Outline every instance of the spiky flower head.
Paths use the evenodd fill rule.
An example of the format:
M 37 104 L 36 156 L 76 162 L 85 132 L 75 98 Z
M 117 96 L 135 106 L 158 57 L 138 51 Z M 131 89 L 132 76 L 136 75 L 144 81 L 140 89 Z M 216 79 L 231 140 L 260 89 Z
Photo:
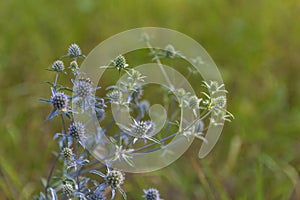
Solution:
M 80 137 L 80 136 L 84 135 L 85 131 L 85 126 L 80 122 L 73 122 L 70 126 L 68 130 L 68 134 L 73 138 L 78 140 Z
M 138 71 L 134 69 L 131 69 L 128 73 L 127 71 L 128 77 L 128 81 L 134 83 L 140 82 L 144 82 L 144 78 L 147 78 L 144 76 Z
M 91 96 L 93 92 L 92 83 L 90 79 L 88 78 L 79 78 L 79 80 L 78 81 L 74 83 L 74 93 L 75 97 L 79 97 L 80 98 L 85 99 Z
M 51 67 L 53 71 L 60 72 L 64 71 L 65 67 L 64 69 L 64 63 L 60 60 L 56 60 L 52 65 L 52 67 Z
M 68 49 L 68 54 L 66 54 L 70 57 L 78 57 L 82 55 L 80 47 L 76 44 L 71 44 Z
M 199 105 L 201 101 L 202 100 L 198 98 L 198 97 L 194 95 L 190 97 L 187 102 L 188 107 L 192 109 L 199 109 Z
M 220 109 L 224 108 L 226 105 L 227 101 L 225 96 L 218 96 L 220 97 L 212 98 L 211 104 L 213 104 L 210 106 L 215 107 L 216 107 Z
M 115 90 L 107 94 L 106 95 L 108 99 L 111 99 L 109 100 L 113 103 L 120 103 L 120 100 L 121 102 L 123 96 L 122 92 L 118 91 L 119 90 Z
M 148 120 L 149 121 L 134 121 L 134 124 L 131 124 L 131 133 L 137 136 L 150 136 L 154 133 L 155 129 L 155 125 L 152 121 Z
M 161 200 L 160 197 L 159 191 L 157 189 L 151 188 L 147 190 L 144 190 L 144 194 L 145 193 L 143 197 L 144 199 L 149 200 Z
M 178 88 L 180 89 L 174 90 L 174 95 L 176 96 L 177 100 L 178 101 L 180 105 L 178 106 L 182 107 L 186 105 L 185 103 L 187 98 L 189 97 L 190 93 L 191 92 L 188 92 L 184 89 L 182 88 Z
M 69 101 L 67 96 L 62 92 L 55 92 L 51 97 L 50 101 L 52 105 L 55 108 L 53 109 L 61 110 L 65 110 L 67 107 L 68 101 Z
M 74 71 L 72 72 L 76 71 L 78 69 L 78 65 L 77 61 L 73 60 L 74 61 L 70 62 L 70 66 L 68 67 L 72 70 L 70 71 Z
M 119 187 L 124 183 L 125 177 L 123 173 L 121 171 L 113 169 L 113 170 L 108 171 L 108 172 L 105 178 L 106 183 L 113 188 L 115 188 Z
M 66 147 L 64 148 L 63 148 L 62 152 L 64 159 L 68 161 L 71 160 L 73 153 L 71 148 Z
M 115 68 L 119 70 L 119 71 L 126 68 L 128 65 L 126 62 L 126 60 L 124 56 L 120 55 L 118 56 L 112 61 Z
M 174 58 L 176 54 L 175 48 L 171 45 L 170 44 L 166 46 L 165 49 L 166 57 L 170 58 Z
M 65 183 L 63 186 L 63 193 L 68 196 L 71 196 L 73 192 L 73 188 L 72 184 L 68 183 Z
M 218 83 L 220 82 L 209 80 L 211 81 L 203 81 L 203 86 L 207 88 L 209 92 L 213 95 L 213 94 L 221 92 L 222 93 L 227 93 L 227 90 L 225 90 L 225 85 L 223 84 Z

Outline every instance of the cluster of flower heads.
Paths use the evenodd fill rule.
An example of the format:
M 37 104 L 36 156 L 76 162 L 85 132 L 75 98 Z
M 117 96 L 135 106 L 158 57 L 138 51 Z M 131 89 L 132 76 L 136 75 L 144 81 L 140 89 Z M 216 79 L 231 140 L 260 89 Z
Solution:
M 120 55 L 113 59 L 111 67 L 120 72 L 124 70 L 128 75 L 128 81 L 123 83 L 119 88 L 115 87 L 113 91 L 108 91 L 105 98 L 94 97 L 94 93 L 101 87 L 94 87 L 92 81 L 83 74 L 79 72 L 78 59 L 85 57 L 77 44 L 71 44 L 68 49 L 66 55 L 60 60 L 55 60 L 48 70 L 55 72 L 55 77 L 53 82 L 49 82 L 51 90 L 51 95 L 49 99 L 40 99 L 40 101 L 49 104 L 52 108 L 45 120 L 51 120 L 58 117 L 62 122 L 62 131 L 55 134 L 53 139 L 58 140 L 59 150 L 56 154 L 57 158 L 53 165 L 48 177 L 44 184 L 46 192 L 42 192 L 34 198 L 40 200 L 69 199 L 74 198 L 92 200 L 104 200 L 109 198 L 114 199 L 118 191 L 124 199 L 127 199 L 127 195 L 121 187 L 125 181 L 125 174 L 120 170 L 111 168 L 109 162 L 105 164 L 107 169 L 106 174 L 93 168 L 88 170 L 87 166 L 93 167 L 92 162 L 89 158 L 89 154 L 86 149 L 81 148 L 82 140 L 86 138 L 87 126 L 86 122 L 74 121 L 74 114 L 80 112 L 84 112 L 89 109 L 93 109 L 99 122 L 105 118 L 105 109 L 108 103 L 129 105 L 131 102 L 137 103 L 141 110 L 145 113 L 149 107 L 149 103 L 145 101 L 139 102 L 142 92 L 141 84 L 145 77 L 139 72 L 135 70 L 127 70 L 128 65 L 124 56 Z M 138 138 L 151 139 L 151 135 L 155 129 L 155 123 L 149 121 L 135 121 L 129 128 L 131 132 L 136 134 L 133 144 Z M 114 141 L 116 151 L 114 157 L 109 161 L 121 161 L 125 160 L 133 165 L 131 161 L 133 149 L 128 148 Z M 71 74 L 71 78 L 72 87 L 63 86 L 59 81 L 59 77 Z M 144 199 L 159 199 L 159 195 L 155 198 L 155 194 L 151 195 L 151 191 L 148 195 L 144 196 Z M 61 170 L 57 169 L 59 161 L 63 163 Z M 100 176 L 100 178 L 95 178 L 90 174 L 95 174 Z M 111 195 L 106 193 L 108 187 L 111 191 Z M 69 67 L 65 67 L 65 63 L 69 60 Z M 129 98 L 124 100 L 125 93 Z M 58 174 L 52 175 L 54 171 Z
M 155 135 L 158 131 L 155 123 L 149 119 L 149 113 L 150 103 L 147 99 L 143 99 L 144 93 L 144 81 L 146 77 L 138 70 L 130 69 L 124 56 L 120 55 L 112 59 L 110 66 L 101 66 L 100 69 L 115 69 L 119 74 L 123 72 L 126 76 L 120 83 L 107 87 L 103 98 L 94 95 L 101 87 L 95 87 L 93 82 L 86 75 L 79 72 L 78 60 L 85 57 L 77 44 L 73 44 L 68 47 L 67 54 L 60 60 L 55 60 L 48 70 L 55 72 L 54 82 L 49 82 L 52 94 L 49 99 L 41 99 L 41 102 L 51 104 L 51 111 L 45 120 L 51 120 L 58 117 L 62 123 L 62 131 L 55 134 L 53 138 L 58 141 L 60 151 L 56 153 L 57 158 L 53 165 L 48 177 L 44 184 L 46 190 L 35 198 L 39 200 L 58 199 L 59 195 L 62 199 L 71 198 L 94 200 L 114 199 L 118 192 L 126 200 L 127 196 L 122 187 L 125 181 L 125 174 L 120 170 L 109 167 L 113 162 L 124 162 L 134 168 L 133 156 L 139 156 L 138 152 L 147 149 L 149 151 L 166 148 L 164 144 L 173 135 L 180 133 L 188 139 L 195 137 L 207 142 L 205 135 L 206 128 L 204 121 L 207 116 L 211 115 L 211 124 L 217 126 L 224 120 L 229 120 L 234 116 L 226 110 L 226 92 L 224 85 L 215 81 L 203 82 L 203 86 L 207 89 L 208 93 L 203 92 L 201 97 L 182 88 L 174 89 L 170 92 L 174 94 L 172 100 L 178 103 L 178 110 L 188 109 L 193 113 L 195 120 L 187 123 L 185 127 L 179 126 L 177 131 L 168 133 L 162 138 Z M 73 116 L 77 113 L 83 113 L 91 109 L 99 122 L 105 121 L 106 108 L 110 105 L 123 107 L 136 115 L 128 125 L 120 124 L 111 119 L 106 126 L 101 126 L 101 134 L 108 134 L 112 125 L 119 127 L 119 132 L 111 131 L 116 135 L 108 136 L 109 140 L 115 151 L 105 160 L 106 164 L 101 164 L 96 160 L 92 160 L 88 151 L 82 147 L 88 132 L 88 122 L 76 121 Z M 171 45 L 167 45 L 164 50 L 152 48 L 151 53 L 159 65 L 161 58 L 185 58 Z M 161 200 L 158 189 L 151 188 L 146 190 L 140 196 L 146 200 Z M 58 83 L 59 77 L 63 75 L 71 75 L 70 82 L 71 87 Z M 185 120 L 174 113 L 170 113 L 170 124 L 178 125 L 178 119 Z M 62 163 L 62 170 L 57 170 L 59 161 Z M 102 168 L 107 169 L 105 174 L 101 172 Z M 69 67 L 65 67 L 65 62 L 69 62 Z M 53 176 L 53 172 L 58 173 Z M 107 194 L 110 189 L 111 194 Z

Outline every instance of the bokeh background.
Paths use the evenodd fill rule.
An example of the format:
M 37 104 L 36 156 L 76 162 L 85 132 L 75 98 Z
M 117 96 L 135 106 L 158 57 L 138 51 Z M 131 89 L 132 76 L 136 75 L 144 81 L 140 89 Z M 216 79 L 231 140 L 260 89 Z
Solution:
M 278 0 L 158 0 L 147 1 L 141 0 L 114 1 L 73 0 L 75 1 L 0 0 L 0 7 L 0 134 L 0 199 L 30 199 L 43 188 L 39 178 L 46 176 L 54 156 L 50 153 L 58 147 L 52 139 L 53 133 L 59 129 L 57 122 L 47 123 L 43 120 L 51 108 L 38 102 L 39 97 L 47 97 L 51 94 L 44 81 L 53 79 L 53 74 L 44 70 L 56 59 L 65 54 L 67 46 L 72 43 L 78 43 L 84 52 L 88 53 L 100 42 L 112 35 L 128 29 L 146 26 L 154 26 L 170 28 L 185 33 L 199 42 L 210 54 L 218 66 L 227 88 L 230 92 L 228 96 L 228 108 L 237 118 L 231 123 L 227 123 L 216 147 L 208 157 L 202 160 L 197 159 L 198 143 L 193 144 L 192 148 L 181 158 L 169 167 L 153 173 L 145 174 L 128 175 L 125 187 L 130 199 L 141 199 L 143 188 L 156 187 L 160 190 L 163 198 L 183 200 L 196 199 L 297 199 L 296 195 L 300 166 L 300 41 L 300 0 Z

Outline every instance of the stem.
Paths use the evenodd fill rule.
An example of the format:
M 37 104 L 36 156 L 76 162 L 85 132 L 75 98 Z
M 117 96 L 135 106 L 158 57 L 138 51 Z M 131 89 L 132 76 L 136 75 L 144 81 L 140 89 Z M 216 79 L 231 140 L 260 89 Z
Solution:
M 206 113 L 204 112 L 200 115 L 188 126 L 183 130 L 183 132 L 187 130 L 193 126 L 197 121 L 202 120 L 208 116 L 212 111 L 213 110 L 210 110 Z M 206 114 L 203 114 L 204 113 Z
M 56 88 L 56 87 L 58 79 L 59 74 L 60 73 L 56 72 L 55 80 L 53 84 L 54 88 L 55 90 Z
M 134 141 L 135 137 L 132 137 L 128 144 L 127 144 L 125 148 L 126 150 L 133 141 Z
M 50 180 L 51 178 L 56 165 L 61 155 L 59 154 L 56 158 L 51 167 L 51 169 L 48 175 L 47 179 L 47 183 L 45 189 L 45 193 L 46 199 L 47 199 L 49 184 L 50 184 Z
M 181 102 L 181 104 L 180 111 L 181 109 L 180 114 L 180 123 L 179 132 L 183 131 L 182 130 L 183 118 L 183 110 L 182 106 L 183 106 Z
M 174 89 L 172 84 L 165 70 L 164 69 L 162 64 L 158 56 L 156 55 L 154 50 L 149 41 L 147 42 L 146 43 L 147 47 L 150 49 L 151 53 L 153 53 L 155 57 L 155 59 L 160 68 L 165 79 L 172 91 Z
M 84 170 L 80 171 L 79 175 L 82 175 L 88 173 L 92 170 L 98 170 L 106 167 L 106 165 L 102 164 L 102 165 L 92 168 L 91 168 Z
M 61 114 L 62 123 L 64 131 L 64 133 L 67 133 L 66 128 L 65 120 L 64 119 L 63 114 Z
M 76 168 L 75 173 L 77 185 L 78 187 L 78 193 L 80 191 L 79 176 L 79 171 L 77 165 Z M 77 141 L 75 145 L 75 152 L 77 159 L 79 159 L 79 155 L 78 151 L 79 147 L 79 142 Z
M 211 112 L 211 109 L 210 111 L 203 115 L 201 115 L 194 120 L 190 125 L 186 127 L 183 131 L 179 132 L 179 131 L 162 139 L 163 140 L 160 140 L 161 143 L 173 137 L 174 137 L 182 132 L 186 131 L 187 130 L 193 126 L 197 121 L 202 120 L 208 116 Z M 136 148 L 134 152 L 136 152 L 142 150 L 143 150 L 154 145 L 156 145 L 156 143 L 153 143 L 146 145 L 137 149 Z

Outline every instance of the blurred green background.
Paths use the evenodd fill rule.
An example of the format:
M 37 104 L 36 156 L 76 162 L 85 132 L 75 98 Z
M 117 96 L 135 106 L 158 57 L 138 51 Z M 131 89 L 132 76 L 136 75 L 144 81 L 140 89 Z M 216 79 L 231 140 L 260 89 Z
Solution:
M 59 129 L 54 123 L 46 123 L 44 120 L 50 108 L 38 102 L 39 97 L 46 97 L 50 95 L 48 87 L 43 81 L 53 79 L 53 74 L 44 70 L 56 59 L 65 54 L 67 46 L 72 43 L 78 43 L 86 54 L 100 42 L 112 35 L 128 29 L 146 26 L 154 26 L 170 28 L 185 33 L 199 42 L 207 50 L 218 66 L 228 90 L 228 108 L 237 118 L 231 123 L 227 123 L 216 147 L 208 157 L 199 161 L 197 157 L 198 145 L 197 141 L 183 157 L 169 167 L 154 173 L 129 175 L 125 187 L 130 199 L 141 199 L 142 188 L 157 187 L 161 192 L 163 199 L 170 199 L 288 199 L 296 189 L 296 185 L 299 181 L 300 161 L 300 45 L 300 0 L 281 1 L 277 0 L 159 0 L 96 1 L 88 0 L 62 1 L 36 1 L 32 0 L 14 1 L 0 0 L 0 122 L 0 199 L 28 199 L 43 188 L 39 178 L 46 176 L 53 158 L 51 152 L 57 148 L 56 143 L 52 141 L 52 134 Z

